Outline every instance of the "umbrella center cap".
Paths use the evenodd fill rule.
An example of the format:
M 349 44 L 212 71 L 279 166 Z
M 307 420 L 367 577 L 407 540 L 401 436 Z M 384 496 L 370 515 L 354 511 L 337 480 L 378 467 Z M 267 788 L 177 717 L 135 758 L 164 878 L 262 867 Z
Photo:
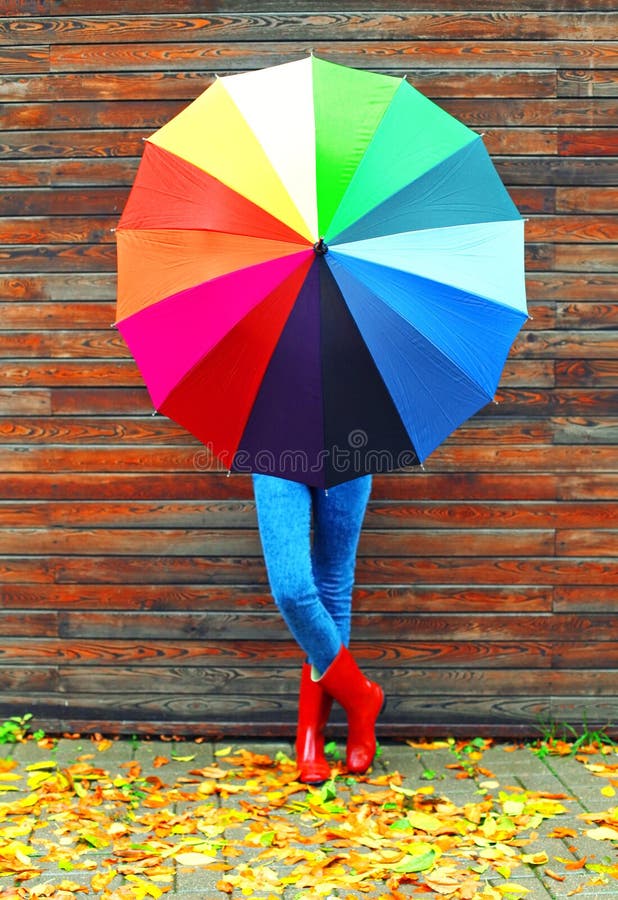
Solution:
M 316 255 L 321 256 L 325 255 L 328 251 L 328 246 L 321 237 L 313 246 L 314 251 Z

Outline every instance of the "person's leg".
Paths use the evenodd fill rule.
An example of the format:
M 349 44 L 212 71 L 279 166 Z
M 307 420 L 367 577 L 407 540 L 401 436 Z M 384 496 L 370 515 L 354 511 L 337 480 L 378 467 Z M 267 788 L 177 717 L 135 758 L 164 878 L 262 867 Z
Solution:
M 311 677 L 311 663 L 326 668 L 338 652 L 340 641 L 337 627 L 322 606 L 313 578 L 310 535 L 312 504 L 310 489 L 304 485 L 267 476 L 255 475 L 253 480 L 261 540 L 272 593 L 286 623 L 311 662 L 305 662 L 301 674 L 296 741 L 296 756 L 300 781 L 306 783 L 321 783 L 330 777 L 330 767 L 324 755 L 324 731 L 332 705 L 332 698 Z
M 336 658 L 317 682 L 345 708 L 348 722 L 347 763 L 349 771 L 364 772 L 370 765 L 376 752 L 375 722 L 383 706 L 384 695 L 380 686 L 370 680 L 360 671 L 347 647 L 350 635 L 351 603 L 358 541 L 371 487 L 370 475 L 343 483 L 327 491 L 314 493 L 314 536 L 313 555 L 314 573 L 321 599 L 338 626 L 342 644 Z
M 305 485 L 267 475 L 254 475 L 253 480 L 260 537 L 271 590 L 276 603 L 292 635 L 319 672 L 325 671 L 338 653 L 341 643 L 338 627 L 322 603 L 315 583 L 311 557 L 311 522 L 312 504 L 311 489 Z
M 351 608 L 357 548 L 363 521 L 371 489 L 371 475 L 366 475 L 325 490 L 313 490 L 314 512 L 314 537 L 312 555 L 314 578 L 321 602 L 332 617 L 338 628 L 342 644 L 348 646 L 350 638 Z

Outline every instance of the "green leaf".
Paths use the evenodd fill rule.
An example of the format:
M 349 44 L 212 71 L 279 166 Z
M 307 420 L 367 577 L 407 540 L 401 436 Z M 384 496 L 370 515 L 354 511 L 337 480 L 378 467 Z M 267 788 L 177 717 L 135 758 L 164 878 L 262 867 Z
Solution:
M 398 873 L 410 873 L 424 871 L 430 868 L 433 864 L 436 858 L 436 854 L 435 850 L 431 848 L 420 854 L 412 856 L 408 855 L 392 870 Z
M 400 830 L 404 831 L 409 830 L 413 827 L 407 818 L 403 818 L 396 821 L 390 824 L 389 828 L 396 830 Z

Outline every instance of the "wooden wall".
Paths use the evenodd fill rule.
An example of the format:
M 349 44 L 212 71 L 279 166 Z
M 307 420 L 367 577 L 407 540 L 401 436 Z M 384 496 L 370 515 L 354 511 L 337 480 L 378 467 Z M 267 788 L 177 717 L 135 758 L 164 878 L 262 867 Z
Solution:
M 360 659 L 386 686 L 390 699 L 382 734 L 534 732 L 539 721 L 618 722 L 618 397 L 618 216 L 618 18 L 613 0 L 494 0 L 491 5 L 470 0 L 434 0 L 430 3 L 319 2 L 206 0 L 3 0 L 0 24 L 0 560 L 0 717 L 30 711 L 43 727 L 239 735 L 292 733 L 299 658 L 268 596 L 248 478 L 201 470 L 198 444 L 165 418 L 155 417 L 134 363 L 114 329 L 115 265 L 114 228 L 135 172 L 144 138 L 203 90 L 215 75 L 301 58 L 309 49 L 333 61 L 405 76 L 440 105 L 480 132 L 520 210 L 527 216 L 527 267 L 531 320 L 509 357 L 498 398 L 429 458 L 425 472 L 377 478 L 360 551 L 353 640 Z

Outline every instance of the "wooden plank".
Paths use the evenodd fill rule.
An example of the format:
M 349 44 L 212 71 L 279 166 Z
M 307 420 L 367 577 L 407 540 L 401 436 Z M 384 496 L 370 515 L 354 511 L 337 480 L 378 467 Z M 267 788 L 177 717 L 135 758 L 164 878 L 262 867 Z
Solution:
M 22 0 L 4 0 L 8 4 L 7 15 L 87 15 L 93 13 L 92 0 Z M 123 14 L 155 14 L 204 13 L 204 3 L 197 0 L 123 0 Z M 527 0 L 526 9 L 554 12 L 559 10 L 592 12 L 600 10 L 615 11 L 615 6 L 611 0 Z M 208 0 L 208 11 L 214 13 L 244 13 L 251 4 L 244 0 Z M 375 0 L 339 0 L 336 7 L 342 11 L 375 10 Z M 432 9 L 449 11 L 454 10 L 469 11 L 471 0 L 433 0 Z M 496 0 L 492 4 L 493 10 L 521 10 L 521 4 L 516 0 Z M 282 7 L 280 0 L 259 0 L 258 9 L 264 12 L 279 12 Z M 324 0 L 313 0 L 311 7 L 313 12 L 332 13 L 332 4 Z M 101 14 L 108 14 L 108 7 L 97 7 Z
M 397 527 L 410 528 L 459 526 L 474 529 L 478 527 L 498 529 L 581 527 L 591 529 L 605 527 L 618 512 L 618 502 L 538 502 L 528 501 L 517 504 L 510 502 L 489 502 L 464 503 L 433 501 L 414 503 L 389 502 L 381 504 L 371 500 L 365 519 L 365 526 L 373 528 Z
M 608 243 L 615 243 L 618 239 L 618 216 L 606 215 L 574 215 L 541 216 L 535 216 L 529 219 L 526 224 L 526 240 L 538 242 Z
M 558 151 L 558 131 L 554 128 L 541 129 L 537 128 L 517 128 L 507 127 L 503 128 L 488 126 L 483 133 L 483 138 L 486 148 L 490 155 L 556 155 Z
M 306 42 L 290 41 L 238 42 L 225 49 L 216 44 L 196 44 L 185 42 L 98 44 L 95 56 L 85 44 L 50 45 L 50 72 L 107 70 L 112 71 L 172 69 L 248 70 L 302 58 L 311 49 L 319 56 L 339 64 L 384 71 L 401 67 L 435 68 L 437 58 L 455 68 L 508 68 L 536 69 L 586 67 L 614 68 L 616 61 L 616 44 L 612 41 L 585 42 L 564 40 L 544 41 L 487 41 L 471 44 L 467 41 L 380 41 L 372 40 L 343 44 L 330 40 L 317 40 L 308 48 Z
M 28 386 L 79 385 L 103 385 L 107 387 L 143 386 L 143 380 L 133 360 L 102 361 L 62 360 L 49 361 L 36 359 L 5 362 L 0 362 L 0 385 Z
M 81 101 L 69 101 L 26 103 L 8 103 L 0 112 L 0 129 L 7 131 L 18 129 L 38 132 L 53 128 L 74 129 L 83 129 L 148 128 L 153 130 L 160 126 L 187 106 L 187 100 L 174 100 L 157 99 L 145 101 L 127 101 L 113 100 L 85 103 Z
M 614 331 L 618 326 L 618 303 L 575 302 L 573 303 L 557 304 L 556 311 L 556 324 L 567 330 L 577 327 L 583 330 L 588 329 L 592 330 L 602 328 Z
M 111 130 L 98 130 L 6 131 L 0 132 L 0 158 L 7 160 L 24 158 L 30 160 L 40 158 L 46 159 L 59 158 L 71 159 L 92 157 L 98 159 L 102 157 L 140 157 L 143 150 L 143 141 L 152 133 L 153 127 L 121 131 Z
M 568 386 L 577 385 L 601 386 L 618 385 L 618 358 L 612 359 L 593 359 L 561 360 L 556 363 L 556 384 Z
M 556 92 L 558 97 L 572 97 L 576 96 L 599 97 L 618 97 L 618 73 L 610 69 L 563 69 L 557 72 L 557 87 Z
M 19 216 L 0 218 L 0 239 L 3 243 L 16 244 L 66 243 L 70 244 L 82 241 L 89 243 L 115 243 L 114 229 L 118 221 L 118 216 L 82 216 L 76 217 L 68 216 L 39 216 L 35 217 Z
M 57 637 L 59 620 L 58 613 L 51 611 L 42 612 L 34 611 L 27 614 L 8 612 L 0 609 L 0 632 L 3 636 L 8 638 L 12 637 L 29 638 Z
M 560 271 L 573 271 L 618 272 L 618 246 L 610 244 L 596 244 L 593 250 L 589 245 L 572 243 L 574 244 L 554 244 L 554 264 L 556 269 Z
M 211 585 L 206 593 L 203 585 L 182 584 L 176 585 L 72 584 L 59 586 L 47 584 L 13 584 L 0 587 L 0 596 L 4 609 L 107 610 L 201 611 L 241 610 L 274 612 L 274 604 L 266 586 L 236 585 Z M 364 586 L 355 591 L 353 605 L 355 611 L 418 612 L 434 613 L 497 612 L 514 608 L 521 612 L 550 612 L 552 608 L 552 589 L 525 586 L 430 587 L 423 585 L 412 587 L 380 587 Z
M 178 444 L 186 439 L 187 433 L 181 426 L 162 416 L 141 417 L 116 419 L 87 417 L 79 418 L 72 417 L 38 418 L 13 417 L 0 420 L 0 442 L 14 444 L 23 441 L 30 443 L 77 444 L 83 445 L 104 443 L 160 444 Z
M 599 661 L 599 648 L 597 644 L 573 642 L 557 642 L 553 645 L 552 652 L 553 663 L 557 669 L 569 667 L 577 667 L 581 670 L 598 667 Z M 618 642 L 608 642 L 603 644 L 603 664 L 608 667 L 618 667 Z
M 556 188 L 549 186 L 544 187 L 514 187 L 509 192 L 511 197 L 522 215 L 529 214 L 548 214 L 556 212 Z M 583 211 L 588 212 L 590 208 L 589 206 Z
M 25 47 L 21 46 L 10 47 L 0 43 L 0 70 L 5 75 L 27 73 L 47 73 L 50 69 L 50 56 L 49 47 L 44 45 Z
M 100 358 L 110 360 L 120 358 L 129 358 L 130 354 L 119 333 L 114 330 L 69 331 L 47 331 L 43 332 L 15 331 L 0 332 L 0 358 L 36 358 L 41 359 L 59 357 L 77 357 Z
M 511 351 L 514 356 L 522 356 L 558 360 L 576 357 L 588 359 L 600 359 L 614 357 L 618 351 L 618 336 L 607 330 L 594 331 L 590 330 L 583 331 L 565 330 L 557 330 L 527 332 L 518 337 Z
M 607 186 L 614 187 L 618 178 L 618 160 L 614 158 L 592 158 L 564 157 L 555 159 L 544 157 L 519 157 L 515 156 L 495 160 L 497 170 L 507 186 L 516 185 L 550 185 L 557 186 L 568 185 Z
M 137 641 L 109 638 L 102 640 L 33 639 L 28 641 L 6 638 L 0 645 L 0 661 L 17 665 L 40 665 L 52 661 L 78 667 L 94 663 L 98 666 L 111 665 L 138 665 L 143 662 L 156 667 L 213 664 L 239 667 L 254 665 L 267 657 L 274 662 L 286 662 L 296 666 L 299 654 L 294 641 L 186 641 L 160 640 Z M 550 665 L 551 643 L 538 641 L 486 642 L 479 641 L 443 642 L 433 641 L 404 642 L 351 642 L 351 650 L 361 663 L 378 663 L 382 668 L 420 664 L 426 667 L 477 667 L 481 669 L 508 667 L 517 670 L 528 666 L 544 670 Z M 603 648 L 613 646 L 609 641 Z M 618 660 L 618 643 L 615 656 Z
M 129 188 L 101 187 L 90 187 L 89 189 L 77 188 L 58 188 L 54 189 L 40 188 L 31 189 L 17 188 L 0 196 L 0 216 L 47 216 L 70 215 L 106 215 L 118 217 L 123 209 L 129 194 Z
M 603 126 L 608 127 L 615 123 L 618 110 L 618 100 L 610 99 L 547 99 L 475 98 L 469 96 L 465 98 L 442 99 L 439 103 L 445 110 L 474 128 L 483 128 L 487 126 L 548 127 L 573 128 L 578 126 L 584 129 L 591 129 L 595 126 L 603 134 Z M 585 156 L 591 155 L 586 152 L 578 155 Z M 574 157 L 579 154 L 571 153 Z
M 83 728 L 110 733 L 109 723 L 115 722 L 115 728 L 126 734 L 140 732 L 136 724 L 142 722 L 143 733 L 193 734 L 220 739 L 222 735 L 247 735 L 250 731 L 265 737 L 274 734 L 293 734 L 297 716 L 297 697 L 263 697 L 240 696 L 220 698 L 202 693 L 193 695 L 125 694 L 75 694 L 71 696 L 16 692 L 7 692 L 0 702 L 0 715 L 6 716 L 26 707 L 31 710 L 38 725 L 57 732 L 75 731 Z M 420 698 L 413 696 L 397 697 L 390 695 L 387 713 L 382 716 L 376 731 L 379 737 L 394 734 L 408 737 L 417 722 L 424 721 L 422 735 L 427 734 L 426 721 L 450 732 L 451 728 L 469 725 L 473 734 L 478 736 L 481 723 L 492 722 L 492 729 L 502 724 L 512 736 L 515 725 L 520 724 L 538 734 L 538 721 L 552 721 L 548 698 L 510 697 L 470 697 L 442 698 L 438 695 Z M 610 697 L 597 704 L 603 714 L 610 713 L 603 721 L 609 721 L 618 708 L 618 700 Z M 277 726 L 264 725 L 275 721 Z
M 562 443 L 569 444 L 614 443 L 618 442 L 618 417 L 609 418 L 591 419 L 583 417 L 554 417 L 553 422 L 555 429 L 554 441 L 558 444 Z
M 12 160 L 0 160 L 0 177 L 4 185 L 18 187 L 31 186 L 35 187 L 46 186 L 79 186 L 88 185 L 129 186 L 133 181 L 139 162 L 139 157 L 123 159 L 104 159 L 54 160 L 46 161 L 23 159 L 17 167 Z
M 141 73 L 137 72 L 47 73 L 43 76 L 31 75 L 26 79 L 0 75 L 0 98 L 15 103 L 111 101 L 118 103 L 136 101 L 167 101 L 176 100 L 191 101 L 213 83 L 215 76 L 209 72 L 191 71 L 169 71 Z M 503 69 L 451 71 L 447 68 L 402 70 L 400 74 L 431 98 L 458 97 L 494 97 L 551 98 L 556 96 L 556 72 L 540 70 L 515 72 L 508 68 Z M 441 63 L 437 58 L 436 67 Z
M 0 277 L 0 299 L 14 301 L 77 301 L 114 300 L 116 295 L 116 274 L 96 273 L 77 274 L 49 273 L 34 275 L 19 275 Z M 2 310 L 2 321 L 8 313 L 6 305 Z
M 61 685 L 58 669 L 47 666 L 12 666 L 0 665 L 0 679 L 3 686 L 3 691 L 50 692 L 57 691 Z
M 554 600 L 553 607 L 556 612 L 563 613 L 586 612 L 603 612 L 612 606 L 615 601 L 615 590 L 610 586 L 602 585 L 562 586 L 554 589 Z M 611 656 L 605 657 L 605 646 L 603 664 L 614 668 L 617 664 L 618 656 L 614 656 L 616 650 L 610 652 Z
M 574 639 L 575 635 L 583 643 L 613 641 L 618 638 L 618 623 L 612 614 L 508 615 L 491 614 L 438 616 L 418 614 L 358 614 L 353 617 L 353 629 L 357 642 L 365 635 L 390 641 L 398 641 L 414 636 L 414 640 L 443 639 L 446 634 L 451 641 L 495 640 L 502 641 L 528 640 L 532 633 L 538 641 Z M 123 616 L 123 638 L 155 638 L 164 632 L 170 639 L 186 639 L 189 635 L 195 640 L 233 633 L 236 640 L 251 640 L 255 635 L 256 625 L 259 621 L 260 639 L 276 641 L 289 638 L 285 624 L 279 614 L 215 613 L 205 614 L 127 612 Z M 59 636 L 69 638 L 108 638 L 118 617 L 115 613 L 91 612 L 87 615 L 70 612 L 59 612 Z
M 571 556 L 604 557 L 618 556 L 618 529 L 564 529 L 556 532 L 556 552 L 561 555 Z
M 328 16 L 307 11 L 302 14 L 288 12 L 236 13 L 176 17 L 151 14 L 145 17 L 127 16 L 123 11 L 122 16 L 99 15 L 30 17 L 25 24 L 18 19 L 0 24 L 0 42 L 7 44 L 70 44 L 79 40 L 86 44 L 146 42 L 167 42 L 171 32 L 181 40 L 216 42 L 287 40 L 297 41 L 328 40 L 335 32 L 341 41 L 366 41 L 387 40 L 418 41 L 434 39 L 487 41 L 504 39 L 549 41 L 559 39 L 568 34 L 570 40 L 591 41 L 610 39 L 616 31 L 616 14 L 589 12 L 585 17 L 574 13 L 554 11 L 551 15 L 532 12 L 425 12 L 404 10 L 392 15 L 378 15 L 360 10 L 350 14 L 341 10 L 332 10 Z
M 49 499 L 98 500 L 114 499 L 191 500 L 198 496 L 212 500 L 251 499 L 253 495 L 250 477 L 235 474 L 228 478 L 225 473 L 212 473 L 194 471 L 185 473 L 168 472 L 160 473 L 131 472 L 127 473 L 18 473 L 0 474 L 0 496 L 6 499 Z M 422 471 L 415 474 L 375 476 L 373 480 L 373 497 L 378 500 L 423 500 L 434 497 L 444 500 L 553 500 L 557 495 L 558 485 L 563 478 L 550 473 L 531 473 L 524 479 L 515 479 L 509 473 L 464 473 L 432 474 Z
M 529 300 L 557 300 L 565 302 L 586 302 L 618 300 L 618 276 L 614 274 L 584 273 L 530 273 L 526 279 L 526 286 Z
M 564 500 L 610 500 L 615 499 L 618 493 L 618 473 L 592 473 L 587 475 L 583 474 L 567 474 L 560 482 L 557 487 L 557 497 Z M 603 582 L 590 582 L 594 584 Z
M 77 299 L 64 302 L 33 303 L 29 300 L 23 303 L 16 301 L 0 304 L 0 315 L 5 328 L 20 331 L 24 329 L 40 331 L 44 329 L 48 341 L 54 338 L 48 333 L 55 330 L 64 331 L 68 329 L 100 329 L 112 340 L 118 339 L 118 332 L 109 330 L 115 318 L 115 302 L 82 301 Z M 88 295 L 88 276 L 84 275 L 82 281 L 83 287 L 79 291 L 76 283 L 73 290 L 83 296 Z M 15 282 L 19 284 L 25 283 L 16 278 Z M 61 288 L 58 293 L 64 293 Z
M 47 389 L 25 389 L 0 388 L 0 416 L 41 415 L 51 415 L 51 392 Z
M 407 556 L 378 560 L 362 557 L 357 567 L 357 579 L 359 586 L 378 583 L 386 586 L 416 583 L 428 585 L 460 585 L 489 584 L 513 586 L 533 584 L 539 587 L 556 584 L 618 584 L 618 564 L 613 560 L 535 557 L 512 558 L 507 561 L 492 557 L 437 557 L 427 558 Z M 158 584 L 173 583 L 236 584 L 241 583 L 266 584 L 266 577 L 262 561 L 258 558 L 165 557 L 58 556 L 41 560 L 34 557 L 12 558 L 1 567 L 6 583 L 43 582 L 69 583 L 134 584 L 149 583 Z
M 181 528 L 170 529 L 108 528 L 101 527 L 95 529 L 59 527 L 55 528 L 6 528 L 0 531 L 0 555 L 111 554 L 117 556 L 151 555 L 186 556 L 201 554 L 205 557 L 234 556 L 261 557 L 261 547 L 256 529 L 210 530 Z M 550 556 L 554 549 L 554 530 L 537 528 L 502 531 L 486 529 L 458 529 L 373 532 L 365 528 L 360 540 L 358 555 L 384 558 L 409 555 L 441 556 L 446 542 L 453 557 L 494 555 L 504 557 L 529 555 Z
M 182 666 L 171 665 L 165 668 L 145 666 L 127 668 L 116 666 L 58 667 L 56 678 L 60 690 L 69 694 L 126 693 L 127 678 L 131 680 L 131 695 L 152 694 L 154 681 L 161 696 L 197 695 L 202 691 L 205 695 L 221 697 L 284 697 L 298 691 L 298 673 L 296 668 L 274 666 L 265 670 L 263 666 L 246 667 Z M 372 677 L 382 684 L 388 697 L 422 696 L 439 696 L 445 699 L 470 695 L 480 698 L 493 696 L 516 697 L 525 693 L 528 697 L 594 696 L 609 695 L 615 688 L 616 670 L 605 671 L 526 669 L 519 670 L 514 680 L 507 671 L 491 668 L 478 671 L 473 669 L 409 668 L 383 669 L 379 666 L 371 666 Z M 7 688 L 38 690 L 45 685 L 41 674 L 32 684 L 20 684 L 18 678 Z M 17 667 L 8 670 L 20 673 Z
M 570 129 L 558 132 L 558 153 L 562 156 L 586 156 L 590 157 L 603 156 L 618 156 L 618 137 L 615 130 L 607 128 L 597 129 L 588 128 L 576 130 Z
M 558 187 L 555 191 L 555 212 L 560 213 L 614 213 L 618 205 L 618 188 L 606 187 L 599 188 L 589 187 Z
M 101 272 L 111 272 L 116 270 L 116 261 L 115 246 L 111 244 L 59 244 L 55 245 L 39 244 L 32 248 L 19 245 L 5 245 L 0 262 L 0 273 L 8 273 L 73 272 L 79 273 L 96 271 Z

